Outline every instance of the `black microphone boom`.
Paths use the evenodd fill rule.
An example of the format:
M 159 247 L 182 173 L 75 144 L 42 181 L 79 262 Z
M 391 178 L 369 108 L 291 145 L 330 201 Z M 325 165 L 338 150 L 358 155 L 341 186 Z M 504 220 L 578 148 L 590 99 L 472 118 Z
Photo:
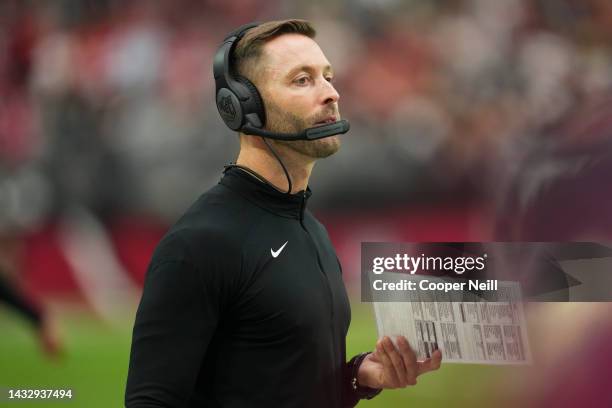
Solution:
M 346 120 L 341 120 L 336 122 L 322 125 L 306 129 L 298 133 L 281 133 L 273 132 L 254 127 L 247 124 L 240 129 L 240 131 L 246 134 L 260 136 L 272 139 L 279 140 L 293 141 L 294 140 L 315 140 L 339 134 L 345 134 L 350 128 L 350 123 Z

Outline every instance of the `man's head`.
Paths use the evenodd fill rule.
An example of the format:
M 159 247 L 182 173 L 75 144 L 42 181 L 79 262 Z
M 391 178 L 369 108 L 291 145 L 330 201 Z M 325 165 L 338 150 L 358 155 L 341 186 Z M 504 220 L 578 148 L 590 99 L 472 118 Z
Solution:
M 249 30 L 238 42 L 234 51 L 234 64 L 235 74 L 245 77 L 255 85 L 261 94 L 266 113 L 265 129 L 275 132 L 295 133 L 328 121 L 336 121 L 340 119 L 338 104 L 339 95 L 332 84 L 333 71 L 328 60 L 314 40 L 315 30 L 309 23 L 303 20 L 284 20 L 267 22 Z M 312 141 L 275 141 L 276 146 L 284 146 L 293 151 L 310 158 L 320 158 L 329 156 L 339 150 L 340 142 L 338 135 Z

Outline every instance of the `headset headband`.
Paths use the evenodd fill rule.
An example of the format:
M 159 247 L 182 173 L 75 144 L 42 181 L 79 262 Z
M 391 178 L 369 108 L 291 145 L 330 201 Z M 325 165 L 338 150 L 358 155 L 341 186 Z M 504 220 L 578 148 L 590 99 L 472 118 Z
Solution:
M 231 83 L 236 81 L 231 76 L 231 63 L 232 53 L 235 47 L 235 46 L 248 30 L 259 25 L 259 23 L 249 23 L 241 26 L 227 35 L 223 41 L 214 57 L 213 70 L 217 91 L 222 87 L 231 86 Z

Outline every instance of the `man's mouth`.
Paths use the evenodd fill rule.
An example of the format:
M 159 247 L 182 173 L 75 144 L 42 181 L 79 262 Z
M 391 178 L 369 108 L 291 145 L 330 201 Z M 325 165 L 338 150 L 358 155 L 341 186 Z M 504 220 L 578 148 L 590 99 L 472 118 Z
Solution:
M 336 122 L 336 116 L 331 116 L 324 118 L 324 119 L 314 123 L 314 125 L 318 126 L 319 125 L 323 125 Z

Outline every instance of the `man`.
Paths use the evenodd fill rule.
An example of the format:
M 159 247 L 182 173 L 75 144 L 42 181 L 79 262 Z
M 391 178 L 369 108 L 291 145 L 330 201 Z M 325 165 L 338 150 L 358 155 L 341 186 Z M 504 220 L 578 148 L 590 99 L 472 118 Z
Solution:
M 361 398 L 371 398 L 383 388 L 396 388 L 415 384 L 417 375 L 439 368 L 441 356 L 439 351 L 426 361 L 419 363 L 405 338 L 397 338 L 397 349 L 388 337 L 378 341 L 375 353 L 364 353 L 346 362 L 345 341 L 350 321 L 350 307 L 341 276 L 340 265 L 325 229 L 305 207 L 309 196 L 308 181 L 316 159 L 329 156 L 339 149 L 340 141 L 337 135 L 314 140 L 269 140 L 251 135 L 257 130 L 240 131 L 240 152 L 236 164 L 229 166 L 219 184 L 203 194 L 167 234 L 156 249 L 147 274 L 143 295 L 136 317 L 126 395 L 126 407 L 351 407 Z M 232 53 L 233 77 L 246 77 L 252 83 L 246 91 L 261 94 L 262 110 L 256 118 L 243 111 L 251 108 L 242 105 L 249 97 L 234 97 L 218 87 L 217 104 L 225 122 L 243 130 L 246 119 L 272 134 L 295 135 L 317 125 L 339 122 L 338 95 L 332 84 L 333 70 L 315 41 L 312 26 L 301 19 L 263 23 L 232 37 L 225 59 Z M 221 75 L 216 64 L 215 77 L 219 82 Z

